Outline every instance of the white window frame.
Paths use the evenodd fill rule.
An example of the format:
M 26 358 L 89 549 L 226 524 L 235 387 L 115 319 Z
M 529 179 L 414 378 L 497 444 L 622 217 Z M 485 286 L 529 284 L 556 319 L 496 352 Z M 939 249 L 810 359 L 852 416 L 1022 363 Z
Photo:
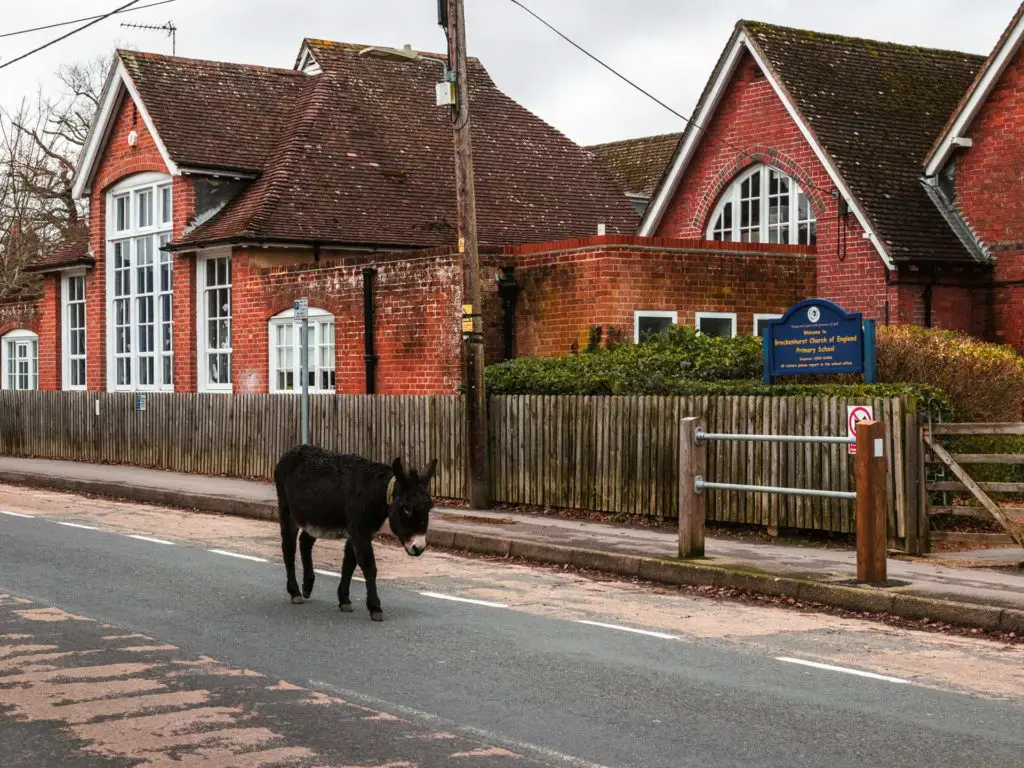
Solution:
M 39 387 L 38 367 L 39 345 L 38 335 L 26 329 L 17 329 L 9 332 L 0 337 L 0 368 L 2 368 L 2 380 L 0 386 L 3 390 L 24 391 L 37 391 Z M 29 387 L 25 388 L 17 386 L 11 388 L 9 379 L 11 372 L 8 367 L 12 364 L 10 345 L 19 346 L 26 343 L 30 344 L 29 367 L 28 373 L 29 379 Z M 21 375 L 15 372 L 15 378 Z
M 268 392 L 275 394 L 301 394 L 301 321 L 295 318 L 294 309 L 288 309 L 276 315 L 268 321 Z M 308 310 L 310 337 L 314 342 L 310 347 L 309 359 L 310 369 L 314 374 L 315 385 L 308 388 L 309 394 L 336 394 L 336 326 L 334 316 L 325 310 L 311 307 Z M 289 390 L 278 387 L 277 374 L 280 369 L 277 357 L 278 346 L 276 342 L 277 329 L 291 327 L 293 388 Z M 320 349 L 325 346 L 322 342 L 322 328 L 329 325 L 331 329 L 331 368 L 321 366 L 318 356 Z M 321 380 L 320 373 L 325 370 L 335 371 L 335 386 L 327 388 L 320 387 Z
M 88 343 L 88 309 L 86 275 L 85 270 L 68 271 L 61 275 L 61 290 L 62 320 L 61 324 L 62 388 L 67 391 L 84 391 L 87 387 L 88 365 L 87 347 Z M 82 298 L 74 303 L 83 307 L 83 324 L 82 328 L 83 346 L 79 354 L 72 354 L 71 335 L 71 320 L 72 304 L 70 300 L 70 289 L 71 281 L 82 280 Z M 79 385 L 72 382 L 72 365 L 79 360 L 84 364 L 84 373 L 83 380 Z
M 814 225 L 816 243 L 816 218 L 809 200 L 797 181 L 772 165 L 755 164 L 736 177 L 721 195 L 707 224 L 705 235 L 706 239 L 736 242 L 758 242 L 764 244 L 798 244 L 800 224 Z M 758 202 L 758 224 L 756 228 L 758 240 L 742 240 L 742 193 L 742 185 L 756 173 L 760 173 L 757 197 L 749 198 Z M 770 179 L 773 173 L 787 179 L 790 186 L 788 193 L 788 217 L 786 221 L 770 224 L 769 217 Z M 770 243 L 770 232 L 784 227 L 788 234 L 788 242 Z M 726 208 L 731 205 L 731 226 L 716 226 Z M 801 218 L 799 211 L 801 199 L 805 201 L 809 218 Z M 749 226 L 745 229 L 755 231 Z M 811 246 L 810 240 L 806 245 Z
M 757 326 L 759 321 L 768 321 L 782 318 L 783 314 L 759 313 L 753 313 L 753 319 L 752 332 L 755 337 L 760 337 Z
M 164 189 L 171 186 L 172 178 L 164 173 L 146 172 L 129 177 L 116 184 L 106 193 L 107 207 L 106 236 L 106 340 L 107 390 L 112 391 L 174 391 L 173 374 L 173 349 L 163 349 L 162 327 L 173 319 L 173 272 L 170 286 L 163 286 L 161 264 L 163 257 L 160 247 L 171 236 L 173 227 L 173 194 L 170 220 L 163 221 L 160 203 Z M 128 292 L 122 296 L 115 296 L 115 250 L 119 244 L 128 251 L 127 271 Z M 118 352 L 118 327 L 115 306 L 118 301 L 128 301 L 127 319 L 128 352 Z M 151 277 L 151 290 L 140 291 L 139 244 L 148 240 L 147 255 L 152 260 L 145 266 Z M 118 229 L 118 200 L 127 197 L 129 201 L 126 229 Z M 136 204 L 140 197 L 149 193 L 150 213 L 147 223 L 140 225 L 140 210 Z M 143 359 L 152 359 L 153 373 L 151 384 L 140 384 Z M 152 326 L 152 348 L 144 354 L 140 352 L 142 334 L 148 330 Z M 139 321 L 144 301 L 152 301 L 152 314 L 143 328 Z M 119 363 L 122 359 L 129 372 L 129 383 L 119 384 Z M 165 317 L 160 295 L 171 295 L 170 317 Z
M 197 301 L 196 305 L 197 355 L 197 388 L 199 392 L 212 393 L 232 393 L 234 368 L 233 351 L 233 290 L 232 253 L 230 247 L 203 252 L 198 255 L 196 261 L 196 279 Z M 228 292 L 228 309 L 226 318 L 218 316 L 217 321 L 227 319 L 228 337 L 228 345 L 215 351 L 210 349 L 208 341 L 208 325 L 206 293 L 211 287 L 206 280 L 207 264 L 211 261 L 226 259 L 228 266 L 228 283 L 224 286 L 215 286 L 219 288 L 226 287 Z M 228 358 L 229 379 L 227 383 L 209 381 L 210 370 L 209 359 L 210 354 L 226 354 Z
M 700 327 L 702 319 L 726 319 L 731 320 L 732 326 L 731 338 L 737 337 L 737 313 L 723 312 L 702 311 L 695 313 L 694 327 L 697 334 L 701 335 Z
M 678 325 L 678 312 L 673 310 L 672 311 L 664 310 L 634 310 L 634 344 L 640 343 L 640 320 L 643 318 L 669 318 L 672 325 Z

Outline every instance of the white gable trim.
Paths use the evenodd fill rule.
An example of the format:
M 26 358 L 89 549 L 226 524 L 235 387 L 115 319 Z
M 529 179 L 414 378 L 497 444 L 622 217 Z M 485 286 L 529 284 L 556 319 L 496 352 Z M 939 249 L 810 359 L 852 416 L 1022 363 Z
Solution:
M 308 44 L 304 42 L 300 53 L 300 57 L 295 69 L 309 75 L 314 75 L 322 73 L 322 69 L 314 57 Z
M 887 267 L 892 271 L 896 265 L 883 246 L 866 216 L 827 154 L 819 144 L 807 125 L 745 32 L 741 30 L 737 35 L 725 61 L 720 69 L 707 99 L 696 119 L 698 125 L 705 126 L 715 111 L 733 75 L 744 50 L 750 53 L 830 177 L 864 231 L 864 237 L 871 242 Z M 669 174 L 655 195 L 654 200 L 644 217 L 640 230 L 641 236 L 651 236 L 659 224 L 704 133 L 691 123 L 687 128 L 685 137 Z
M 1019 48 L 1024 37 L 1024 13 L 1020 13 L 1017 22 L 981 78 L 975 85 L 968 99 L 935 146 L 926 163 L 925 176 L 929 177 L 937 175 L 946 163 L 952 153 L 960 146 L 964 146 L 965 134 Z
M 87 196 L 91 191 L 91 185 L 96 168 L 101 158 L 110 134 L 122 94 L 126 91 L 133 100 L 146 127 L 153 139 L 168 170 L 171 175 L 181 175 L 177 165 L 171 158 L 136 87 L 122 61 L 118 56 L 112 67 L 102 94 L 99 109 L 92 125 L 76 169 L 72 192 L 75 199 Z

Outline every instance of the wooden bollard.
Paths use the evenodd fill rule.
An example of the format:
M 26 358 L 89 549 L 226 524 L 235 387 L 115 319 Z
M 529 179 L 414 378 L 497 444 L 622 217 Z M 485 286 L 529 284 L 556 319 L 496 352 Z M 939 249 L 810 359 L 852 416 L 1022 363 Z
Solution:
M 705 472 L 707 447 L 696 442 L 696 430 L 702 426 L 702 420 L 696 417 L 688 417 L 681 420 L 680 429 L 679 464 L 679 556 L 683 558 L 703 557 L 705 549 L 705 527 L 704 494 L 698 494 L 695 489 L 695 480 L 697 476 L 704 476 Z
M 856 521 L 857 581 L 863 583 L 884 583 L 887 578 L 886 549 L 887 540 L 886 511 L 886 484 L 887 462 L 885 454 L 885 427 L 880 421 L 864 420 L 856 424 L 856 455 L 855 466 L 856 488 Z

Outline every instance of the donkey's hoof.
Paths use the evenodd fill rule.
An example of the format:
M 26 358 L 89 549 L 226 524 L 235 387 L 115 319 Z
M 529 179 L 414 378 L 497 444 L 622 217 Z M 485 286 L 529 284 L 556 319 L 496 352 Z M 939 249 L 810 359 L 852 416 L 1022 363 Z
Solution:
M 311 597 L 312 588 L 308 589 L 303 589 L 302 592 L 302 597 L 307 600 Z
M 291 602 L 294 604 L 302 604 L 305 602 L 305 598 L 301 595 L 293 595 L 291 598 Z
M 339 604 L 339 607 L 342 612 L 353 612 L 353 607 L 351 602 L 344 602 Z
M 370 617 L 372 621 L 376 621 L 378 622 L 383 621 L 383 615 L 382 611 L 370 611 Z

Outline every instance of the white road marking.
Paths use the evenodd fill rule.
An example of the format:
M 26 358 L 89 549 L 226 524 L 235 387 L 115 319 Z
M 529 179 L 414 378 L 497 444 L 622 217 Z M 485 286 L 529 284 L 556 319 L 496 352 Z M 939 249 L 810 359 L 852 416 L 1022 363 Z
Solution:
M 586 620 L 577 620 L 578 623 L 610 629 L 612 629 L 669 640 L 675 640 L 680 639 L 676 636 L 664 633 L 640 629 L 613 624 L 599 622 Z
M 151 537 L 135 534 L 128 534 L 128 537 L 138 540 L 153 543 L 165 545 L 174 545 L 174 542 L 168 541 L 162 539 Z
M 340 573 L 318 569 L 314 569 L 314 573 L 325 576 L 332 577 L 340 579 Z M 353 575 L 352 579 L 355 581 L 365 582 L 365 579 L 361 577 Z
M 229 551 L 220 549 L 209 549 L 208 552 L 255 562 L 269 562 L 267 559 L 263 558 Z
M 854 669 L 826 664 L 788 657 L 776 657 L 777 661 L 801 665 L 829 671 L 844 673 L 863 677 L 878 680 L 900 684 L 910 684 L 909 680 L 902 679 Z
M 0 510 L 0 514 L 2 514 L 14 517 L 25 518 L 34 518 L 35 516 L 27 514 L 20 513 L 4 510 Z
M 439 593 L 425 591 L 418 594 L 432 598 L 476 605 L 494 608 L 507 608 L 507 604 L 452 596 Z
M 68 527 L 87 530 L 100 530 L 96 527 L 67 521 L 53 521 L 59 524 Z

